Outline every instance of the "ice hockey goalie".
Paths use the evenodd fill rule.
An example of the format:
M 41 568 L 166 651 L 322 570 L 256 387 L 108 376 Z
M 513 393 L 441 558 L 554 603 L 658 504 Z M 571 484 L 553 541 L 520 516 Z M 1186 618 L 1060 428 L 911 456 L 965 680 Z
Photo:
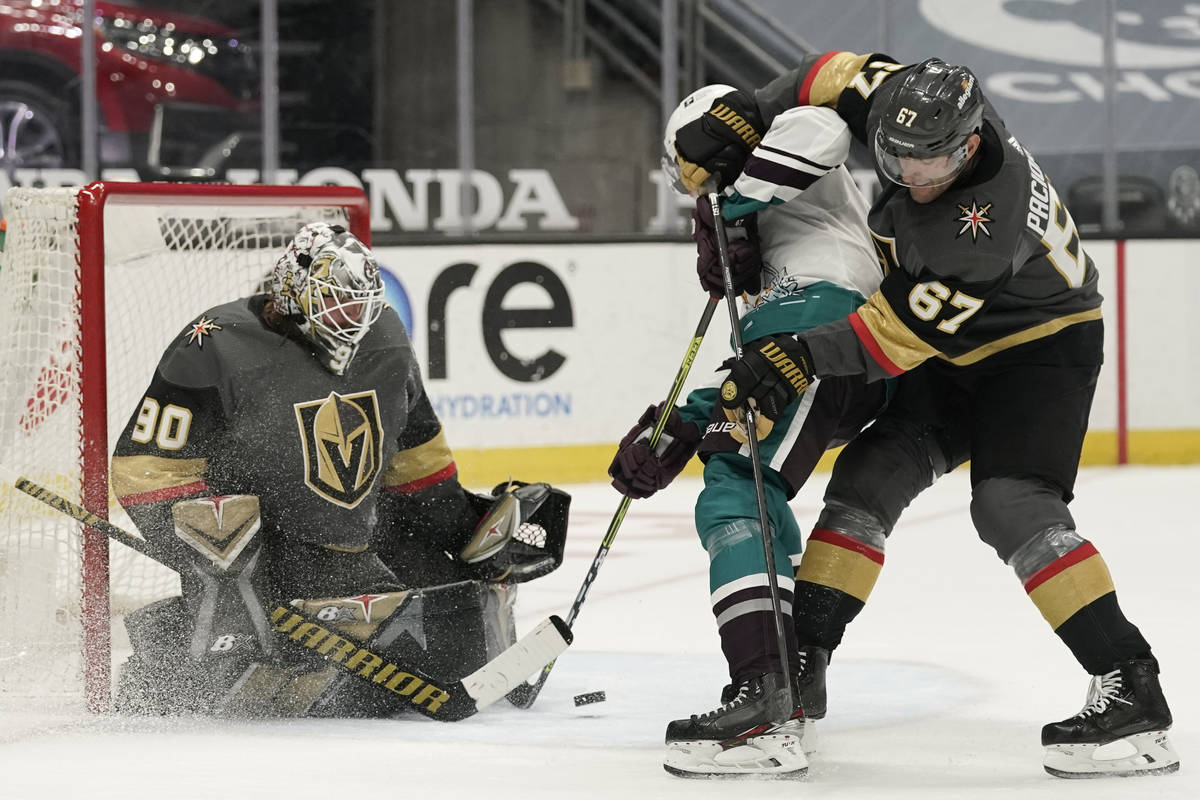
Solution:
M 169 343 L 116 445 L 111 467 L 112 490 L 157 558 L 179 572 L 182 592 L 127 616 L 134 652 L 118 679 L 118 707 L 126 712 L 329 715 L 393 713 L 388 694 L 327 670 L 328 662 L 270 624 L 278 609 L 299 608 L 344 639 L 362 642 L 370 652 L 456 681 L 513 640 L 512 606 L 516 584 L 543 575 L 561 563 L 569 497 L 546 484 L 510 482 L 483 496 L 462 488 L 454 458 L 424 386 L 407 332 L 396 312 L 384 303 L 381 272 L 370 249 L 341 226 L 313 222 L 299 229 L 278 258 L 265 291 L 204 310 Z

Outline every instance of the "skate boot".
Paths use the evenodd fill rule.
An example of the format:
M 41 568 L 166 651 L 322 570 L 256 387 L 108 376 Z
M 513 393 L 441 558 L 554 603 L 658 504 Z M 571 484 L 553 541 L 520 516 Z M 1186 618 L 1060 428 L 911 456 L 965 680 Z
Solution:
M 806 718 L 810 720 L 820 720 L 826 716 L 826 674 L 831 651 L 817 646 L 800 646 L 799 651 L 799 671 L 796 683 Z
M 1092 678 L 1085 707 L 1076 716 L 1043 726 L 1042 742 L 1045 747 L 1044 768 L 1052 775 L 1065 778 L 1079 778 L 1165 774 L 1179 769 L 1179 759 L 1166 734 L 1172 723 L 1172 717 L 1159 684 L 1157 662 L 1153 657 L 1120 662 L 1113 671 Z
M 679 777 L 696 778 L 723 778 L 746 777 L 769 778 L 800 778 L 807 772 L 808 762 L 800 744 L 806 720 L 803 712 L 786 693 L 782 674 L 769 673 L 739 684 L 735 697 L 715 710 L 669 723 L 665 739 L 667 751 L 664 763 L 666 771 Z M 775 721 L 786 714 L 784 722 Z
M 818 720 L 824 718 L 826 711 L 826 674 L 831 651 L 818 646 L 803 646 L 799 648 L 798 671 L 794 677 L 793 684 L 799 692 L 802 707 L 807 720 Z M 721 704 L 728 703 L 738 694 L 739 685 L 730 683 L 724 687 L 721 694 Z

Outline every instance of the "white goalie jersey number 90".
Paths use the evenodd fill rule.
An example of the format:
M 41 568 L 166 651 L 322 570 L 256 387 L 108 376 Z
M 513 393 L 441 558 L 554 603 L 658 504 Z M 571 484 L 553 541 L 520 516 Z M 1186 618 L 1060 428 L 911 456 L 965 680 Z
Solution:
M 170 404 L 164 407 L 151 397 L 145 397 L 138 413 L 130 438 L 135 442 L 148 445 L 152 440 L 161 450 L 179 450 L 186 444 L 193 416 L 191 411 L 185 408 Z

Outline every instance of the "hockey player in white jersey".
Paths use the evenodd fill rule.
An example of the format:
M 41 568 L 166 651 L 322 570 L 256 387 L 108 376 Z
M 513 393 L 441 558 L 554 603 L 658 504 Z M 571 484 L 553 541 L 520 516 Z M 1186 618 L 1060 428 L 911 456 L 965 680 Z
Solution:
M 666 770 L 681 777 L 800 776 L 806 772 L 812 719 L 823 716 L 824 708 L 802 706 L 805 686 L 815 678 L 823 687 L 824 652 L 797 652 L 791 618 L 793 567 L 799 562 L 803 536 L 787 504 L 810 475 L 824 452 L 853 438 L 885 405 L 888 385 L 855 378 L 817 381 L 774 425 L 759 445 L 789 651 L 786 662 L 798 676 L 791 718 L 777 725 L 771 712 L 785 683 L 777 639 L 744 421 L 729 418 L 717 401 L 717 391 L 730 365 L 725 362 L 710 385 L 691 393 L 682 407 L 669 409 L 664 434 L 653 452 L 647 442 L 662 409 L 651 405 L 621 442 L 609 472 L 618 491 L 631 498 L 645 498 L 666 486 L 698 451 L 705 463 L 704 486 L 694 507 L 697 532 L 710 557 L 710 597 L 731 679 L 716 710 L 671 722 L 666 730 Z M 666 127 L 664 168 L 678 190 L 700 198 L 693 216 L 700 282 L 715 298 L 723 295 L 724 283 L 716 248 L 714 224 L 703 186 L 710 174 L 681 174 L 678 150 L 697 144 L 676 139 L 692 121 L 735 127 L 754 148 L 746 158 L 730 147 L 731 164 L 719 176 L 735 291 L 743 293 L 741 325 L 746 341 L 771 334 L 803 331 L 848 314 L 875 291 L 884 275 L 866 226 L 867 203 L 844 165 L 852 141 L 847 127 L 833 110 L 803 106 L 779 115 L 765 132 L 759 121 L 733 115 L 721 100 L 737 90 L 713 84 L 688 95 L 673 113 Z M 704 160 L 688 149 L 691 163 L 712 163 L 713 153 Z

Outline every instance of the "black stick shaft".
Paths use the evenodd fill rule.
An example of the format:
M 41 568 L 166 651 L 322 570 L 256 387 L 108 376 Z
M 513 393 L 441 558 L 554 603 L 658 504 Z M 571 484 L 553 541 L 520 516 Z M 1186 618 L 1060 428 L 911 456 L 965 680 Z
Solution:
M 764 480 L 760 459 L 756 429 L 756 409 L 748 401 L 744 409 L 750 462 L 752 466 L 760 529 L 776 635 L 785 689 L 788 697 L 792 697 L 791 671 L 773 543 L 765 495 Z M 708 196 L 714 221 L 714 230 L 717 238 L 719 259 L 722 270 L 726 302 L 729 312 L 736 360 L 743 360 L 744 348 L 728 250 L 728 240 L 721 212 L 719 194 L 713 190 Z M 777 721 L 783 722 L 794 710 L 789 706 L 786 710 L 776 710 L 784 715 Z

